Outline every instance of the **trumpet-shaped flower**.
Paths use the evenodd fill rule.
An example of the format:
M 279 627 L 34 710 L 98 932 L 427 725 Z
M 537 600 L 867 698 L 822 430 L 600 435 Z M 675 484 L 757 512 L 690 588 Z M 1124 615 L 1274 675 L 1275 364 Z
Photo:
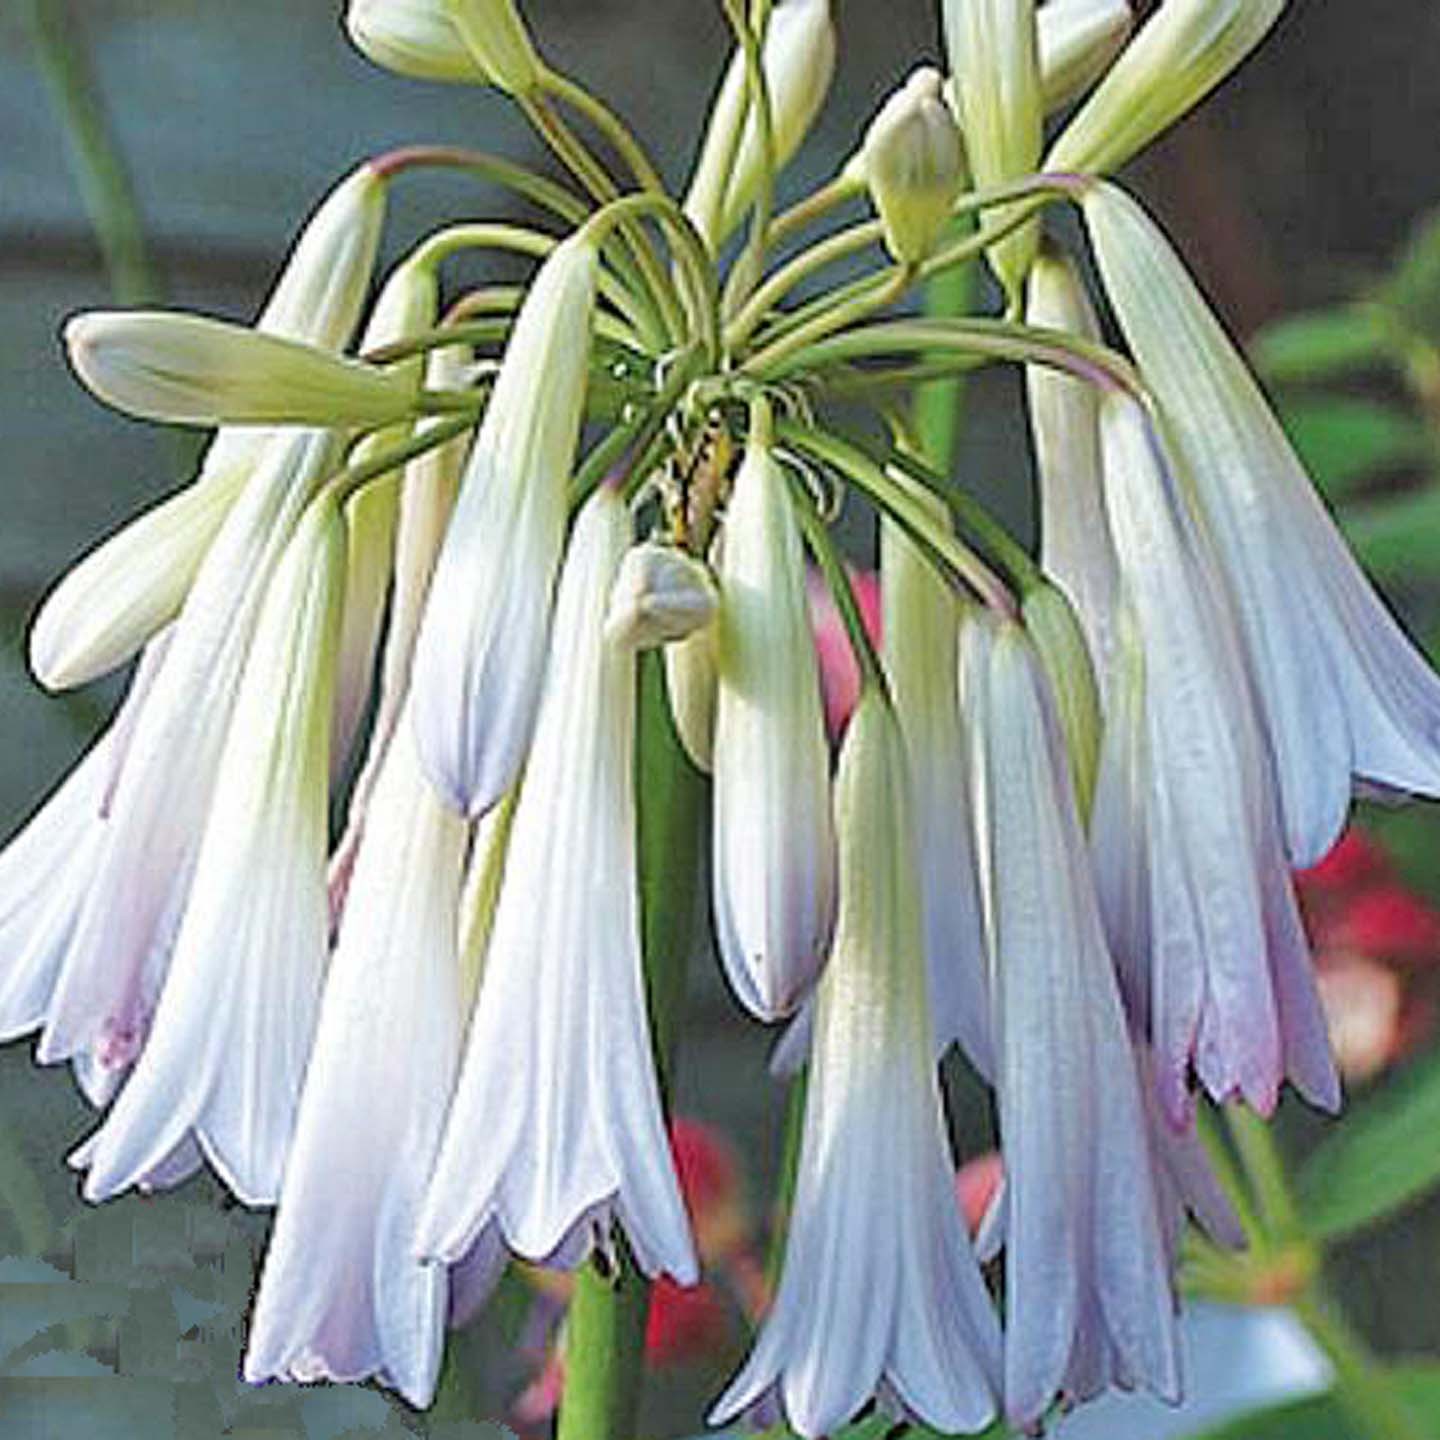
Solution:
M 867 130 L 862 153 L 866 179 L 883 227 L 887 248 L 899 263 L 918 263 L 928 254 L 947 225 L 964 180 L 965 160 L 960 130 L 943 98 L 943 78 L 933 67 L 921 67 L 881 108 Z
M 711 249 L 716 251 L 741 222 L 760 187 L 766 159 L 759 122 L 746 103 L 746 68 L 743 54 L 737 49 L 712 106 L 706 135 L 683 208 Z M 771 13 L 762 53 L 772 115 L 773 160 L 777 173 L 798 149 L 824 101 L 833 73 L 836 55 L 836 37 L 829 0 L 780 0 Z
M 238 687 L 263 597 L 281 553 L 315 487 L 335 461 L 335 444 L 328 432 L 296 431 L 270 449 L 232 510 L 199 572 L 130 736 L 124 763 L 113 787 L 96 866 L 61 966 L 39 1050 L 43 1063 L 91 1050 L 112 1070 L 125 1069 L 139 1051 L 167 968 Z
M 980 186 L 995 187 L 1033 173 L 1037 169 L 1043 141 L 1044 104 L 1040 69 L 1035 0 L 945 0 L 943 8 L 953 87 L 970 167 Z M 990 249 L 990 261 L 1007 294 L 1017 303 L 1039 240 L 1038 222 L 1031 222 Z M 1010 212 L 1003 208 L 995 210 L 993 220 L 1002 223 Z
M 959 600 L 950 586 L 896 522 L 886 520 L 881 528 L 881 563 L 883 658 L 905 742 L 911 777 L 916 836 L 914 853 L 920 872 L 930 1001 L 939 1051 L 957 1039 L 972 1062 L 987 1077 L 993 1071 L 981 912 L 965 768 L 965 740 L 958 707 Z M 931 511 L 937 524 L 949 525 L 948 511 L 917 488 L 911 494 Z
M 1287 6 L 1287 0 L 1164 0 L 1063 130 L 1045 159 L 1045 170 L 1097 174 L 1112 173 L 1191 110 L 1242 63 L 1272 29 Z
M 578 443 L 587 384 L 590 328 L 596 297 L 598 254 L 594 240 L 583 231 L 561 244 L 541 268 L 518 315 L 467 468 L 432 584 L 414 658 L 414 721 L 422 763 L 448 804 L 476 816 L 492 805 L 512 785 L 529 741 L 543 674 L 554 580 L 561 553 L 571 472 Z
M 1046 0 L 1037 9 L 1039 59 L 1044 103 L 1047 113 L 1058 111 L 1089 89 L 1120 52 L 1130 32 L 1133 18 L 1129 0 Z
M 754 426 L 727 511 L 720 570 L 721 592 L 718 639 L 719 686 L 714 747 L 714 908 L 720 953 L 735 994 L 747 1010 L 771 1020 L 793 1011 L 821 968 L 833 928 L 835 859 L 829 780 L 829 758 L 821 706 L 818 666 L 808 618 L 801 539 L 784 473 L 760 425 Z
M 694 1283 L 696 1262 L 664 1130 L 646 1010 L 639 932 L 633 759 L 635 656 L 603 640 L 604 606 L 629 539 L 629 516 L 622 498 L 605 486 L 590 499 L 577 520 L 559 588 L 555 632 L 537 727 L 509 834 L 504 871 L 463 1065 L 418 1226 L 418 1245 L 423 1256 L 454 1262 L 474 1248 L 501 1242 L 525 1260 L 568 1269 L 580 1264 L 597 1244 L 608 1251 L 618 1223 L 643 1271 Z
M 961 672 L 971 734 L 977 822 L 992 969 L 999 1120 L 1007 1178 L 999 1218 L 1006 1245 L 1007 1338 L 1005 1358 L 1005 1409 L 1012 1424 L 1035 1426 L 1056 1397 L 1082 1400 L 1115 1383 L 1178 1399 L 1180 1381 L 1166 1240 L 1157 1203 L 1140 1081 L 1102 925 L 1053 699 L 1038 658 L 1020 627 L 979 616 L 965 626 Z
M 253 1383 L 272 1377 L 348 1381 L 377 1376 L 419 1408 L 430 1404 L 438 1372 L 450 1281 L 445 1267 L 424 1264 L 414 1255 L 414 1223 L 439 1140 L 460 1059 L 464 1015 L 456 920 L 469 827 L 434 795 L 420 769 L 408 727 L 402 727 L 386 753 L 326 985 L 273 1234 L 261 1278 L 243 1373 Z M 483 1286 L 493 1279 L 498 1246 L 468 1266 L 466 1278 Z
M 333 668 L 340 627 L 345 569 L 344 528 L 333 496 L 322 495 L 301 520 L 270 585 L 234 703 L 191 885 L 149 1041 L 109 1116 L 84 1150 L 87 1199 L 106 1199 L 152 1172 L 192 1135 L 237 1197 L 253 1205 L 276 1199 L 318 1006 L 328 944 L 325 868 Z
M 400 484 L 399 506 L 394 537 L 393 578 L 378 681 L 379 691 L 364 758 L 350 793 L 345 829 L 331 860 L 331 910 L 339 913 L 364 831 L 369 801 L 386 754 L 408 704 L 415 647 L 430 583 L 453 507 L 466 454 L 466 441 L 462 438 L 424 452 L 407 466 Z M 454 348 L 432 351 L 426 369 L 431 382 L 442 387 L 459 382 L 468 351 Z
M 64 330 L 71 365 L 87 386 L 103 401 L 140 418 L 192 425 L 384 425 L 407 417 L 416 402 L 415 384 L 405 367 L 384 369 L 303 343 L 212 318 L 173 312 L 90 312 L 71 319 Z
M 1105 285 L 1180 462 L 1188 497 L 1214 542 L 1218 562 L 1232 593 L 1278 775 L 1284 831 L 1291 865 L 1311 865 L 1327 852 L 1343 828 L 1353 778 L 1395 790 L 1440 795 L 1440 681 L 1378 598 L 1336 529 L 1254 379 L 1161 232 L 1134 201 L 1114 187 L 1101 185 L 1088 192 L 1084 209 Z
M 610 643 L 641 650 L 681 640 L 712 623 L 718 606 L 718 590 L 706 564 L 674 546 L 648 542 L 632 547 L 623 559 L 609 603 L 605 632 Z
M 120 666 L 175 617 L 205 554 L 272 437 L 260 430 L 234 429 L 218 432 L 194 482 L 141 515 L 83 558 L 52 590 L 36 617 L 29 639 L 29 661 L 37 678 L 49 689 L 72 688 Z M 332 350 L 343 349 L 350 341 L 367 293 L 386 210 L 387 182 L 368 164 L 362 165 L 333 189 L 304 227 L 255 326 L 259 332 Z
M 487 78 L 447 12 L 444 0 L 350 0 L 344 22 L 352 42 L 366 57 L 383 68 L 413 78 L 448 82 L 483 83 Z
M 1103 678 L 1108 665 L 1118 582 L 1104 507 L 1098 420 L 1098 391 L 1087 381 L 1038 364 L 1027 368 L 1027 392 L 1039 491 L 1041 562 L 1043 572 L 1065 592 L 1078 614 L 1097 667 Z M 1096 341 L 1100 339 L 1099 323 L 1073 264 L 1059 253 L 1043 248 L 1031 272 L 1028 292 L 1027 323 Z
M 805 1438 L 832 1434 L 875 1396 L 891 1411 L 948 1432 L 981 1430 L 995 1415 L 1000 1363 L 999 1329 L 960 1215 L 932 1045 L 916 846 L 904 742 L 889 703 L 873 688 L 863 698 L 844 740 L 836 787 L 841 900 L 834 949 L 818 988 L 803 1139 L 779 1292 L 751 1356 L 711 1413 L 716 1424 L 745 1413 L 765 1424 L 780 1414 Z
M 1334 1109 L 1340 1097 L 1307 947 L 1289 878 L 1275 800 L 1273 773 L 1258 720 L 1234 616 L 1207 546 L 1191 518 L 1149 420 L 1137 401 L 1117 392 L 1101 404 L 1106 503 L 1133 643 L 1138 702 L 1116 703 L 1109 720 L 1104 786 L 1118 788 L 1097 805 L 1093 838 L 1097 880 L 1120 970 L 1142 987 L 1134 1006 L 1147 1020 L 1165 1112 L 1178 1125 L 1188 1116 L 1190 1071 L 1219 1100 L 1242 1096 L 1255 1110 L 1270 1111 L 1285 1073 L 1314 1102 Z

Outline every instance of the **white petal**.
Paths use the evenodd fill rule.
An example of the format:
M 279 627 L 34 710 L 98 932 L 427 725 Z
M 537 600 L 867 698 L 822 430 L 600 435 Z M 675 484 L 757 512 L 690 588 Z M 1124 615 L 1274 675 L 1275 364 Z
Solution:
M 653 1064 L 641 966 L 631 765 L 634 734 L 634 659 L 603 642 L 604 602 L 629 539 L 629 518 L 619 497 L 602 488 L 581 511 L 559 588 L 554 641 L 535 738 L 510 833 L 504 876 L 460 1080 L 418 1229 L 421 1253 L 454 1262 L 494 1227 L 511 1250 L 532 1261 L 567 1267 L 578 1264 L 618 1219 L 643 1270 L 694 1282 L 696 1264 L 666 1139 Z
M 518 317 L 471 456 L 435 573 L 414 656 L 414 722 L 422 763 L 448 804 L 476 816 L 490 807 L 513 784 L 529 741 L 543 675 L 554 576 L 561 556 L 570 474 L 577 446 L 588 372 L 590 326 L 596 293 L 598 254 L 588 239 L 578 235 L 557 248 L 535 278 Z

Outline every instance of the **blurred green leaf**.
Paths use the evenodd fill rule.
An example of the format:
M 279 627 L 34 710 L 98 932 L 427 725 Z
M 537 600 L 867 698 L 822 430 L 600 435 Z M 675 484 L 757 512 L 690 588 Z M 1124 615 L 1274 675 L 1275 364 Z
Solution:
M 1369 1440 L 1370 1431 L 1356 1424 L 1334 1394 L 1326 1394 L 1259 1411 L 1192 1436 L 1189 1440 Z M 1440 1366 L 1400 1367 L 1387 1373 L 1397 1392 L 1422 1428 L 1419 1433 L 1440 1440 Z
M 1355 554 L 1374 580 L 1400 588 L 1440 578 L 1440 487 L 1427 489 L 1347 508 L 1341 517 L 1342 526 Z
M 1391 276 L 1385 284 L 1381 299 L 1397 314 L 1402 317 L 1408 329 L 1432 339 L 1440 338 L 1440 211 L 1428 216 L 1417 226 L 1407 247 Z
M 1403 411 L 1375 401 L 1343 396 L 1322 396 L 1293 400 L 1280 406 L 1281 419 L 1314 480 L 1333 501 L 1352 493 L 1362 482 L 1427 463 L 1432 453 L 1428 433 L 1421 423 Z
M 1400 1211 L 1440 1183 L 1440 1055 L 1429 1056 L 1367 1103 L 1351 1111 L 1343 1124 L 1315 1151 L 1297 1177 L 1301 1208 L 1309 1231 L 1322 1241 L 1347 1237 Z
M 1386 310 L 1374 304 L 1353 304 L 1338 308 L 1302 313 L 1286 317 L 1265 328 L 1252 342 L 1252 358 L 1266 379 L 1274 383 L 1305 384 L 1331 380 L 1388 363 L 1397 353 L 1394 321 Z

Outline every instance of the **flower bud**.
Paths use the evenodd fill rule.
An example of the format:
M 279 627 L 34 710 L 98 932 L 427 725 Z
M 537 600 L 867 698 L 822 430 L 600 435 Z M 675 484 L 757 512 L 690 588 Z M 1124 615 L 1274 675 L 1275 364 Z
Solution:
M 1025 626 L 1037 650 L 1055 697 L 1057 711 L 1076 789 L 1077 807 L 1083 820 L 1090 812 L 1098 770 L 1101 735 L 1101 716 L 1097 683 L 1091 655 L 1074 609 L 1061 590 L 1047 582 L 1031 590 L 1021 603 Z
M 82 313 L 67 324 L 64 335 L 73 369 L 97 397 L 118 409 L 142 418 L 189 425 L 254 424 L 335 426 L 386 424 L 406 417 L 414 404 L 416 388 L 413 374 L 387 370 L 238 325 L 194 315 L 159 311 L 103 312 Z
M 1040 72 L 1046 113 L 1053 113 L 1080 96 L 1099 78 L 1122 48 L 1130 32 L 1133 18 L 1129 0 L 1048 0 L 1037 9 Z
M 946 225 L 964 178 L 964 153 L 959 129 L 942 96 L 942 77 L 936 69 L 924 67 L 915 71 L 905 85 L 894 93 L 871 122 L 864 144 L 865 172 L 873 201 L 879 213 L 890 253 L 899 263 L 917 263 L 930 252 Z
M 1117 169 L 1199 103 L 1249 55 L 1279 19 L 1287 0 L 1165 0 L 1058 138 L 1044 164 L 1047 171 L 1105 174 Z
M 526 95 L 538 88 L 544 67 L 514 0 L 439 0 L 441 12 L 462 39 L 485 79 L 511 95 Z
M 969 160 L 977 184 L 983 187 L 999 186 L 1036 171 L 1043 143 L 1043 109 L 1034 0 L 946 0 L 944 7 L 947 45 L 951 62 L 955 95 Z M 989 260 L 1008 296 L 1015 301 L 1038 245 L 1039 222 L 1033 222 L 990 249 Z M 991 221 L 1003 223 L 1008 213 L 1004 207 L 989 211 Z
M 828 0 L 780 0 L 772 12 L 763 48 L 763 67 L 770 93 L 775 170 L 779 171 L 794 155 L 824 101 L 834 69 L 837 42 Z M 764 161 L 757 117 L 746 111 L 745 57 L 737 50 L 712 106 L 706 137 L 683 208 L 711 248 L 716 250 L 739 224 L 759 187 Z M 735 137 L 743 122 L 744 130 L 737 144 Z
M 678 643 L 666 646 L 663 651 L 668 696 L 676 731 L 689 758 L 696 768 L 707 774 L 712 771 L 714 734 L 718 682 L 716 652 L 716 627 L 705 626 Z
M 687 638 L 711 622 L 718 606 L 717 588 L 705 564 L 674 546 L 648 541 L 630 548 L 622 562 L 611 594 L 605 632 L 607 642 L 630 649 L 648 649 Z
M 376 65 L 407 77 L 437 81 L 484 83 L 486 76 L 448 16 L 441 0 L 351 0 L 345 19 L 346 28 L 355 46 Z

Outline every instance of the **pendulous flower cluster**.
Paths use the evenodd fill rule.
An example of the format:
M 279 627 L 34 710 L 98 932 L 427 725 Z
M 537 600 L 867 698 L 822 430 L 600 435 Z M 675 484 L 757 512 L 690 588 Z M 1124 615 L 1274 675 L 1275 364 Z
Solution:
M 362 163 L 316 209 L 254 326 L 166 312 L 84 314 L 64 332 L 76 374 L 119 410 L 216 431 L 194 480 L 88 554 L 45 600 L 29 637 L 35 675 L 60 690 L 136 661 L 124 704 L 86 756 L 0 857 L 0 1039 L 34 1034 L 40 1062 L 70 1062 L 98 1120 L 73 1157 L 89 1200 L 175 1185 L 207 1163 L 243 1203 L 277 1207 L 243 1367 L 250 1380 L 377 1377 L 422 1407 L 433 1397 L 446 1327 L 474 1315 L 507 1263 L 698 1279 L 663 1111 L 687 938 L 654 919 L 693 879 L 639 833 L 691 766 L 710 776 L 710 887 L 718 954 L 738 1004 L 764 1023 L 791 1020 L 783 1057 L 809 1074 L 783 1270 L 773 1308 L 713 1419 L 783 1420 L 804 1437 L 827 1436 L 871 1405 L 949 1431 L 1041 1424 L 1050 1410 L 1120 1384 L 1178 1398 L 1176 1261 L 1188 1214 L 1229 1245 L 1237 1229 L 1196 1134 L 1196 1107 L 1214 1101 L 1269 1113 L 1286 1081 L 1323 1108 L 1341 1098 L 1291 877 L 1337 841 L 1354 785 L 1440 795 L 1440 684 L 1355 565 L 1239 354 L 1160 228 L 1110 175 L 1226 78 L 1280 19 L 1284 0 L 1165 0 L 1138 29 L 1126 0 L 944 0 L 948 74 L 924 64 L 889 97 L 832 181 L 777 210 L 777 179 L 822 106 L 838 43 L 828 0 L 722 5 L 737 42 L 680 199 L 618 115 L 546 59 L 513 0 L 351 0 L 349 34 L 375 62 L 419 79 L 496 86 L 554 150 L 561 180 L 458 146 L 412 146 Z M 1036 560 L 948 476 L 949 457 L 907 420 L 911 392 L 933 378 L 999 363 L 1023 366 L 1039 487 L 1042 546 Z M 472 172 L 543 218 L 451 223 L 395 262 L 370 306 L 390 188 L 425 166 Z M 960 1210 L 939 1062 L 957 1047 L 995 1093 L 1005 1175 L 973 1249 Z M 840 608 L 861 684 L 834 760 L 807 604 L 807 551 Z M 832 529 L 843 487 L 878 517 L 884 635 L 873 648 Z M 1000 314 L 917 317 L 907 301 L 925 279 L 984 263 L 998 283 Z M 1081 269 L 1045 226 L 1054 207 L 1078 211 L 1127 354 L 1105 346 Z M 538 261 L 528 285 L 451 289 L 445 262 L 475 251 Z M 866 256 L 859 278 L 820 284 L 828 265 Z M 983 1266 L 1002 1254 L 1003 1320 Z

